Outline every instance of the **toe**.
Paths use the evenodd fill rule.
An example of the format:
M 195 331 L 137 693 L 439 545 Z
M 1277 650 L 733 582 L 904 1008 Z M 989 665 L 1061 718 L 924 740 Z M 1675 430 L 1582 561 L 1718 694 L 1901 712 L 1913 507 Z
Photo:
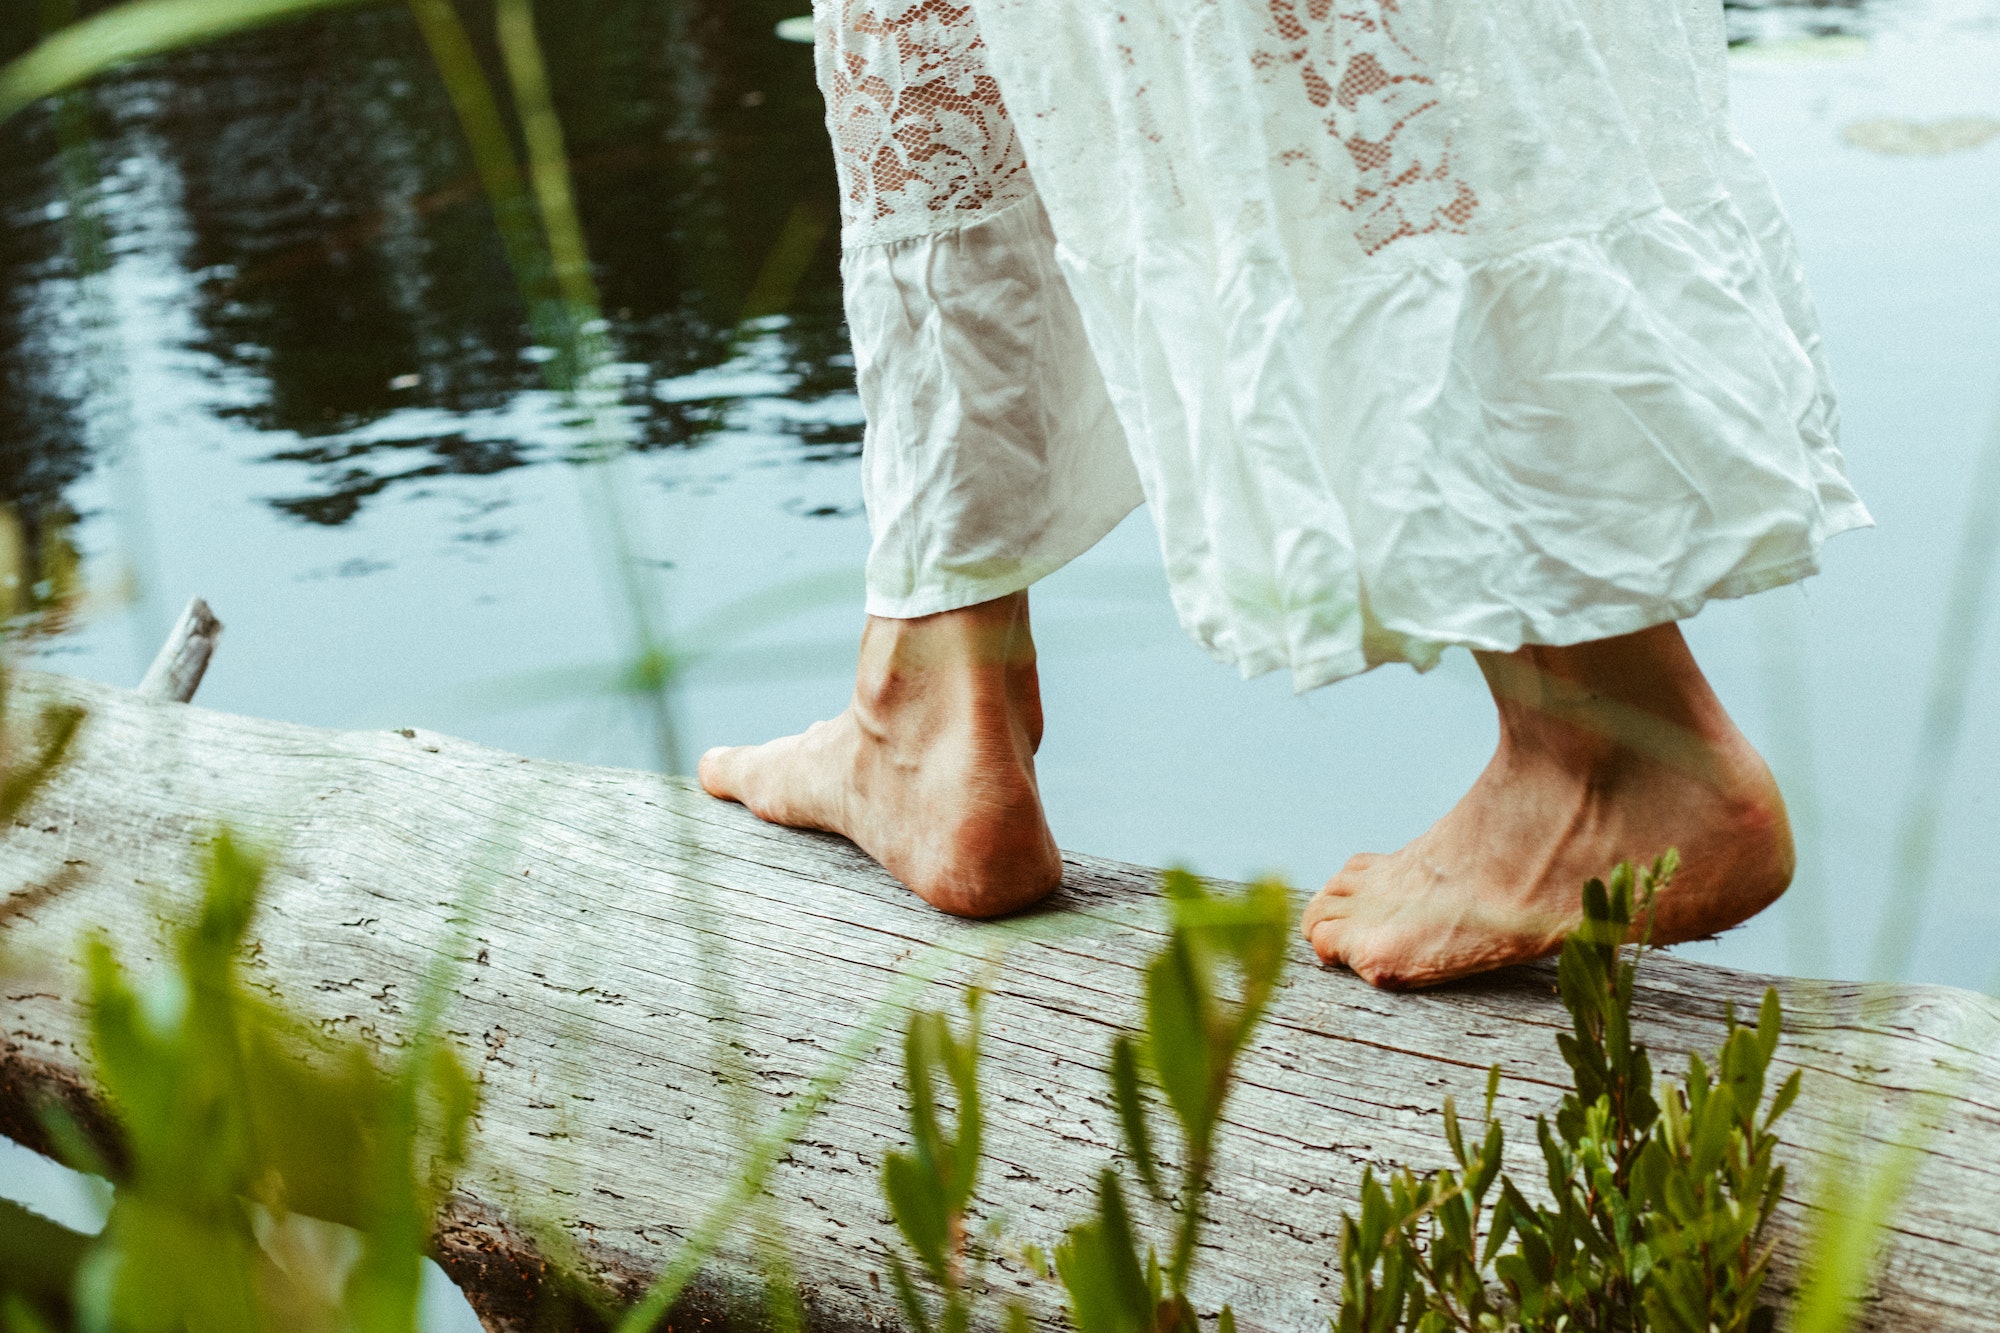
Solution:
M 701 787 L 711 795 L 724 800 L 739 800 L 741 791 L 738 757 L 744 747 L 719 747 L 708 749 L 699 760 L 697 774 Z
M 1309 901 L 1303 913 L 1301 924 L 1302 933 L 1310 942 L 1314 937 L 1315 931 L 1321 923 L 1344 916 L 1346 912 L 1349 891 L 1344 887 L 1336 887 L 1337 881 L 1325 887 Z
M 1362 875 L 1376 863 L 1386 858 L 1366 853 L 1351 857 L 1341 871 L 1330 879 L 1309 902 L 1303 915 L 1302 929 L 1308 940 L 1312 939 L 1315 928 L 1322 920 L 1349 915 L 1353 912 L 1356 898 L 1363 888 Z
M 1379 955 L 1380 951 L 1372 947 L 1369 933 L 1350 917 L 1328 916 L 1316 923 L 1308 932 L 1308 939 L 1323 964 L 1344 966 L 1365 981 L 1379 989 L 1394 990 L 1405 989 L 1413 983 L 1400 967 Z
M 1337 964 L 1343 961 L 1344 953 L 1343 947 L 1347 923 L 1342 917 L 1323 917 L 1317 920 L 1311 920 L 1309 915 L 1305 936 L 1322 963 L 1329 965 Z
M 1349 933 L 1356 904 L 1352 885 L 1342 882 L 1341 877 L 1337 877 L 1309 901 L 1302 916 L 1301 927 L 1304 935 L 1325 962 L 1339 961 L 1341 954 L 1338 942 Z
M 1433 976 L 1416 973 L 1400 964 L 1367 956 L 1357 956 L 1347 960 L 1348 967 L 1373 987 L 1387 991 L 1399 991 L 1415 989 L 1448 979 L 1445 975 Z

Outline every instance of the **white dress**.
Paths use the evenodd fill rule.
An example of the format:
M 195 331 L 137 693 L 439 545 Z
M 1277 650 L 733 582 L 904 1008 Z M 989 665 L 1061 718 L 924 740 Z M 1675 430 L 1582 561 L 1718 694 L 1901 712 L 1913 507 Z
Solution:
M 844 191 L 842 272 L 867 425 L 863 482 L 871 524 L 869 611 L 906 618 L 966 605 L 1026 587 L 1096 542 L 1143 498 L 1151 504 L 1180 621 L 1210 651 L 1250 674 L 1286 667 L 1304 690 L 1394 660 L 1428 668 L 1449 644 L 1492 650 L 1600 639 L 1691 615 L 1709 598 L 1745 595 L 1814 573 L 1826 537 L 1870 521 L 1841 472 L 1834 403 L 1792 237 L 1764 174 L 1729 126 L 1721 0 L 816 0 L 817 60 Z

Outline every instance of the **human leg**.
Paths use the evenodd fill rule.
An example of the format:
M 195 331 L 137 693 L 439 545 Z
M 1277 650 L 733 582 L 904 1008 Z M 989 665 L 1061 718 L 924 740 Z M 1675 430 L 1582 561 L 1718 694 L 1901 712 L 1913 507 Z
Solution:
M 1652 940 L 1668 944 L 1707 936 L 1742 922 L 1776 899 L 1790 883 L 1795 858 L 1784 804 L 1770 771 L 1721 707 L 1674 624 L 1567 648 L 1534 647 L 1477 656 L 1499 712 L 1500 738 L 1494 757 L 1463 800 L 1424 834 L 1393 855 L 1356 855 L 1307 906 L 1303 929 L 1322 961 L 1343 963 L 1374 984 L 1390 987 L 1424 986 L 1552 953 L 1576 920 L 1579 885 L 1625 859 L 1646 860 L 1678 847 L 1683 867 L 1653 909 Z
M 769 745 L 713 750 L 700 765 L 704 787 L 773 821 L 844 833 L 928 901 L 956 914 L 988 916 L 1040 899 L 1058 884 L 1062 865 L 1041 810 L 1032 760 L 1043 726 L 1025 589 L 1094 543 L 1141 500 L 1137 476 L 1057 262 L 1053 235 L 990 75 L 971 9 L 905 0 L 818 0 L 819 72 L 842 185 L 844 294 L 866 427 L 861 473 L 870 526 L 867 621 L 851 704 L 839 717 Z
M 954 914 L 981 917 L 1017 910 L 1052 892 L 1061 879 L 1061 858 L 1045 821 L 1036 784 L 1033 758 L 1043 725 L 1026 591 L 973 606 L 916 619 L 870 618 L 864 631 L 854 693 L 847 711 L 798 735 L 757 746 L 713 749 L 700 762 L 700 780 L 713 795 L 741 802 L 767 821 L 840 833 L 849 838 L 928 902 Z

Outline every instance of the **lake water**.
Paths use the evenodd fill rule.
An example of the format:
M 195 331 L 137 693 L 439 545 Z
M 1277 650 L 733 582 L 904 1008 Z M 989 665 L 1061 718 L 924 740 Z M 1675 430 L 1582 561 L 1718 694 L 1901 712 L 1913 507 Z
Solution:
M 595 682 L 627 651 L 625 610 L 605 572 L 576 432 L 547 391 L 465 150 L 406 14 L 344 14 L 128 70 L 88 94 L 90 138 L 63 146 L 46 107 L 0 130 L 0 494 L 34 511 L 72 510 L 97 602 L 82 621 L 31 650 L 49 669 L 132 684 L 188 594 L 205 595 L 229 627 L 200 699 L 218 709 L 337 727 L 426 726 L 528 754 L 636 766 L 655 762 L 652 733 Z M 2000 449 L 2000 136 L 2000 58 L 2000 0 L 1737 7 L 1736 114 L 1792 210 L 1844 397 L 1847 461 L 1880 526 L 1831 544 L 1825 573 L 1804 587 L 1710 608 L 1688 630 L 1728 705 L 1781 770 L 1802 834 L 1802 879 L 1783 905 L 1698 954 L 1763 970 L 1858 977 L 1885 919 L 1910 925 L 1909 978 L 1986 988 L 2000 965 L 2000 661 L 1990 588 L 1961 654 L 1969 701 L 1945 748 L 1918 749 L 1955 570 L 1993 566 L 1990 548 L 1962 560 L 1981 452 Z M 641 524 L 636 549 L 676 631 L 713 643 L 676 698 L 684 752 L 792 731 L 843 706 L 859 619 L 859 416 L 839 313 L 832 174 L 806 48 L 773 36 L 799 0 L 665 4 L 580 0 L 549 28 L 549 56 L 637 442 L 616 484 Z M 1039 767 L 1057 837 L 1067 848 L 1239 878 L 1270 870 L 1314 886 L 1354 851 L 1393 849 L 1449 806 L 1487 759 L 1495 728 L 1473 665 L 1461 652 L 1427 678 L 1396 668 L 1298 698 L 1277 678 L 1244 684 L 1181 636 L 1145 512 L 1034 593 L 1050 729 Z M 1922 771 L 1942 778 L 1934 868 L 1921 895 L 1894 888 L 1906 804 Z M 101 224 L 103 271 L 80 278 L 73 256 Z

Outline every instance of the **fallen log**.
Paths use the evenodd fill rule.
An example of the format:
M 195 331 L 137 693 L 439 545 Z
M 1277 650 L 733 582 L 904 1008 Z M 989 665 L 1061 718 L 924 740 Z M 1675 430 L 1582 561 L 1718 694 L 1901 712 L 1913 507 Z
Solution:
M 0 1130 L 35 1143 L 37 1100 L 91 1101 L 72 942 L 97 927 L 133 962 L 158 955 L 156 916 L 191 893 L 193 847 L 222 820 L 279 852 L 251 963 L 256 980 L 328 1029 L 394 1047 L 413 995 L 443 946 L 463 942 L 449 1028 L 484 1082 L 474 1158 L 445 1209 L 436 1249 L 492 1330 L 532 1327 L 554 1250 L 614 1297 L 635 1297 L 730 1186 L 739 1110 L 764 1126 L 796 1099 L 897 978 L 942 943 L 961 955 L 923 996 L 937 1006 L 975 974 L 990 988 L 986 1050 L 988 1150 L 981 1205 L 1018 1239 L 1048 1245 L 1081 1214 L 1119 1133 L 1102 1074 L 1111 1034 L 1134 1021 L 1142 967 L 1163 938 L 1152 870 L 1071 856 L 1063 890 L 1023 926 L 968 924 L 931 912 L 842 839 L 773 828 L 672 778 L 520 758 L 422 731 L 336 732 L 216 713 L 80 682 L 22 673 L 22 688 L 90 710 L 71 763 L 0 845 L 0 883 L 12 891 L 67 874 L 75 883 L 14 919 L 6 944 L 55 959 L 45 979 L 6 995 Z M 1416 995 L 1388 995 L 1314 963 L 1302 943 L 1231 1101 L 1196 1303 L 1206 1312 L 1230 1301 L 1244 1330 L 1317 1330 L 1336 1307 L 1339 1226 L 1365 1164 L 1442 1164 L 1441 1099 L 1475 1104 L 1496 1061 L 1516 1174 L 1535 1178 L 1532 1116 L 1552 1110 L 1567 1079 L 1553 1036 L 1565 1024 L 1547 964 Z M 2000 1317 L 2000 1004 L 1949 988 L 1780 982 L 1788 1020 L 1777 1065 L 1806 1069 L 1804 1097 L 1784 1123 L 1791 1172 L 1775 1286 L 1790 1281 L 1809 1198 L 1842 1149 L 1868 1151 L 1928 1123 L 1917 1181 L 1892 1228 L 1865 1328 L 1991 1329 Z M 892 1044 L 884 1044 L 804 1128 L 768 1187 L 815 1327 L 848 1330 L 897 1323 L 883 1263 L 893 1232 L 877 1185 L 883 1153 L 906 1137 Z M 1659 956 L 1643 970 L 1640 1027 L 1660 1069 L 1718 1043 L 1725 1004 L 1751 1010 L 1771 979 Z M 1060 1294 L 1007 1261 L 987 1278 L 1052 1317 Z M 700 1288 L 713 1300 L 748 1270 L 744 1242 L 729 1243 Z M 733 1061 L 744 1073 L 737 1092 L 716 1072 Z

